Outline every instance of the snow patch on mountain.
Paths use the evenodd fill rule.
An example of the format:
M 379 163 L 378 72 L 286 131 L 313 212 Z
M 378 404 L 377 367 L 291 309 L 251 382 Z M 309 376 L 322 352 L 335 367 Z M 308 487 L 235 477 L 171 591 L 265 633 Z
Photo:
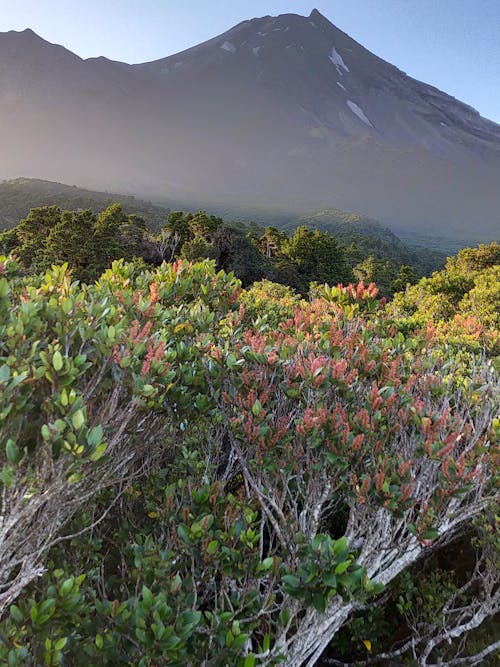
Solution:
M 258 57 L 259 51 L 260 51 L 262 47 L 261 46 L 257 46 L 252 49 L 254 56 Z
M 338 73 L 341 75 L 343 75 L 342 69 L 347 72 L 350 71 L 343 60 L 341 55 L 337 51 L 333 46 L 329 58 L 336 68 Z
M 364 112 L 357 104 L 350 100 L 347 100 L 347 104 L 351 111 L 363 122 L 372 128 L 373 126 L 372 124 Z
M 346 88 L 339 82 L 336 82 L 336 84 L 346 92 L 347 92 Z
M 230 42 L 226 41 L 221 45 L 221 49 L 234 54 L 236 51 L 237 50 L 235 46 Z

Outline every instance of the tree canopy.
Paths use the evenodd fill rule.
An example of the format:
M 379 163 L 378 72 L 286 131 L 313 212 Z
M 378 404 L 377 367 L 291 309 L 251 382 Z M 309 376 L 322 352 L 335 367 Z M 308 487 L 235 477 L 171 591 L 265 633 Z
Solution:
M 388 296 L 414 282 L 421 273 L 419 262 L 407 266 L 406 255 L 396 242 L 392 249 L 387 243 L 381 251 L 377 239 L 358 235 L 343 246 L 333 233 L 301 226 L 289 234 L 274 227 L 263 228 L 226 221 L 203 210 L 196 213 L 177 211 L 169 212 L 161 229 L 150 229 L 142 217 L 124 213 L 121 204 L 115 203 L 99 213 L 87 209 L 67 210 L 54 206 L 35 208 L 16 226 L 0 234 L 0 250 L 5 253 L 14 252 L 20 257 L 25 268 L 32 273 L 47 269 L 53 264 L 68 262 L 76 278 L 88 281 L 96 280 L 112 261 L 122 258 L 128 261 L 135 259 L 146 265 L 157 266 L 162 262 L 181 258 L 191 261 L 215 259 L 217 268 L 229 272 L 233 271 L 246 287 L 259 280 L 266 279 L 292 287 L 302 294 L 307 294 L 311 282 L 348 283 L 356 277 L 367 283 L 377 282 L 382 295 Z

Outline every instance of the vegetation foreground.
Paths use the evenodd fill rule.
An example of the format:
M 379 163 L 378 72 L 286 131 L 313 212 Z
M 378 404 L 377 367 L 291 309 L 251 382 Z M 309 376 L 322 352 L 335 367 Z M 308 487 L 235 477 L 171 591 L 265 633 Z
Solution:
M 442 272 L 411 287 L 388 304 L 378 299 L 375 285 L 312 285 L 307 297 L 267 280 L 243 289 L 235 275 L 216 270 L 215 261 L 164 263 L 156 268 L 118 260 L 92 285 L 75 280 L 66 263 L 39 275 L 28 273 L 14 256 L 0 258 L 0 662 L 7 665 L 239 665 L 388 664 L 489 664 L 500 648 L 492 626 L 499 609 L 497 448 L 500 435 L 498 365 L 499 246 L 494 244 L 460 252 Z

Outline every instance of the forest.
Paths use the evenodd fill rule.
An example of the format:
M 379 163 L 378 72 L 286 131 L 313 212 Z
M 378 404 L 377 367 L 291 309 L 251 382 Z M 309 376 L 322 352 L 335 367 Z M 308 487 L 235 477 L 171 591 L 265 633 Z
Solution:
M 155 229 L 116 202 L 100 212 L 41 205 L 0 236 L 0 663 L 10 666 L 103 665 L 242 667 L 337 665 L 496 665 L 500 652 L 496 625 L 500 608 L 498 459 L 500 438 L 500 244 L 494 242 L 460 250 L 436 272 L 389 239 L 360 234 L 350 239 L 318 224 L 289 228 L 228 222 L 209 213 L 172 211 Z
M 91 208 L 68 210 L 56 205 L 33 208 L 21 222 L 0 233 L 0 252 L 14 252 L 31 272 L 44 271 L 55 263 L 69 263 L 76 279 L 95 281 L 113 260 L 121 258 L 142 262 L 144 266 L 158 266 L 163 262 L 181 258 L 191 261 L 214 259 L 218 270 L 233 272 L 245 287 L 264 279 L 289 286 L 303 294 L 307 293 L 311 282 L 335 284 L 362 280 L 367 283 L 376 282 L 381 294 L 388 297 L 444 263 L 442 254 L 430 251 L 418 252 L 408 249 L 392 232 L 366 220 L 343 220 L 335 211 L 326 211 L 317 225 L 317 217 L 299 219 L 286 225 L 263 227 L 253 222 L 226 222 L 223 218 L 200 211 L 196 213 L 177 211 L 167 212 L 162 225 L 144 209 L 138 208 L 139 213 L 126 213 L 122 204 L 116 202 L 96 213 Z

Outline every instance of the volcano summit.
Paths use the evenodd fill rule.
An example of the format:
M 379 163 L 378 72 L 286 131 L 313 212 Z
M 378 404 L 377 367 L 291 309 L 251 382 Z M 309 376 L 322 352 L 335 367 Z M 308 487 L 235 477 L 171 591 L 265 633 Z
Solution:
M 313 208 L 335 208 L 362 212 L 397 227 L 488 239 L 500 229 L 500 126 L 486 119 L 469 106 L 431 86 L 418 81 L 368 51 L 315 10 L 307 17 L 289 14 L 247 20 L 219 36 L 183 52 L 153 62 L 131 65 L 98 58 L 83 60 L 64 48 L 48 43 L 31 31 L 0 33 L 0 141 L 3 148 L 0 178 L 28 176 L 132 192 L 152 197 L 191 198 L 208 206 L 218 203 L 301 212 Z

